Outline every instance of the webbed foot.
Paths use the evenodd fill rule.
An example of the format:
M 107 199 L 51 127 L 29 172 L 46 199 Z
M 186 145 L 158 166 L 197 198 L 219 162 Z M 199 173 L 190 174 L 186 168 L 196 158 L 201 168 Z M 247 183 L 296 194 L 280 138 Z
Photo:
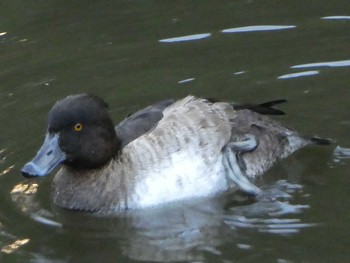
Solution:
M 254 135 L 248 135 L 247 140 L 239 142 L 232 142 L 227 145 L 223 150 L 224 151 L 223 156 L 223 163 L 226 170 L 227 175 L 238 187 L 242 191 L 250 195 L 256 196 L 261 193 L 261 190 L 251 182 L 250 182 L 246 173 L 245 174 L 246 167 L 244 161 L 241 157 L 241 154 L 252 150 L 256 148 L 258 144 Z

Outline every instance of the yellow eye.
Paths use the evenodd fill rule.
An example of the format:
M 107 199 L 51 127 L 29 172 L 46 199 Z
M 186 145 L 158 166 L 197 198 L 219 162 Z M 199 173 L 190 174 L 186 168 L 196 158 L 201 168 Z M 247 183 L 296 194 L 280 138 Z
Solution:
M 81 123 L 77 123 L 76 125 L 75 123 L 74 130 L 77 131 L 81 131 L 83 127 L 83 124 Z

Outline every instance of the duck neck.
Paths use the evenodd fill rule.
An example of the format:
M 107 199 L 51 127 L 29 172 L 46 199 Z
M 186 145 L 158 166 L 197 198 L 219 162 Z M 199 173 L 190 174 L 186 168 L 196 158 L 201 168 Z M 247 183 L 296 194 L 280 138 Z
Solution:
M 120 210 L 124 210 L 129 208 L 129 194 L 134 186 L 131 179 L 125 172 L 125 167 L 121 163 L 123 162 L 121 157 L 117 156 L 104 166 L 98 169 L 92 169 L 81 171 L 65 166 L 62 167 L 55 176 L 53 182 L 53 192 L 52 192 L 54 203 L 59 206 L 67 209 L 94 212 L 104 212 Z

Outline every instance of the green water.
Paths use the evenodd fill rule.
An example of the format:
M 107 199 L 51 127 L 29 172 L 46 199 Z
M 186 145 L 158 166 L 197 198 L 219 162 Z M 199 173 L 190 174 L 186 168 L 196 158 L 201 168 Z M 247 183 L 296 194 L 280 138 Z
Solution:
M 3 0 L 0 4 L 0 198 L 0 262 L 175 262 L 347 262 L 350 255 L 349 171 L 350 167 L 350 114 L 349 102 L 350 96 L 350 4 L 348 0 L 324 1 L 254 1 L 39 1 Z M 278 198 L 275 202 L 242 203 L 232 196 L 220 196 L 216 199 L 199 201 L 148 211 L 106 218 L 102 218 L 59 210 L 50 202 L 50 184 L 53 176 L 38 180 L 25 180 L 18 171 L 25 162 L 32 158 L 42 143 L 46 126 L 47 113 L 55 101 L 67 95 L 80 92 L 94 93 L 101 96 L 109 103 L 113 120 L 119 122 L 129 113 L 156 101 L 167 98 L 180 98 L 188 94 L 240 102 L 262 102 L 285 97 L 289 102 L 279 108 L 287 112 L 282 121 L 304 133 L 332 138 L 336 143 L 330 147 L 312 147 L 301 151 L 272 168 L 259 184 Z M 335 150 L 339 146 L 347 149 Z

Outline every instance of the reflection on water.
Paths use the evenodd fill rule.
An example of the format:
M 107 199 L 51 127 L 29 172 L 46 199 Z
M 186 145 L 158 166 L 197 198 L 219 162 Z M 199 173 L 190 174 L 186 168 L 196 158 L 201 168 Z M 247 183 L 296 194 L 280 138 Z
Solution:
M 311 68 L 322 67 L 346 67 L 350 66 L 350 60 L 341 60 L 343 61 L 339 61 L 319 62 L 311 63 L 296 65 L 290 67 L 290 68 L 295 69 Z M 277 79 L 287 79 L 304 77 L 308 76 L 312 76 L 320 74 L 320 71 L 316 70 L 311 70 L 309 71 L 305 71 L 294 73 L 287 74 L 277 77 Z
M 16 185 L 15 185 L 11 191 L 10 193 L 11 195 L 12 201 L 16 203 L 16 204 L 22 212 L 33 211 L 39 205 L 34 201 L 35 195 L 36 191 L 37 192 L 38 188 L 38 184 L 36 183 L 20 183 Z
M 327 20 L 350 20 L 350 16 L 329 16 L 325 17 L 320 18 L 322 19 Z
M 247 228 L 255 228 L 262 232 L 270 233 L 275 234 L 291 234 L 298 233 L 301 228 L 305 228 L 317 225 L 316 224 L 302 223 L 300 219 L 267 219 L 253 218 L 249 218 L 242 216 L 238 216 L 230 218 L 225 222 L 229 225 L 233 226 L 234 228 L 238 227 Z
M 0 176 L 4 175 L 10 172 L 10 171 L 16 166 L 12 165 L 6 168 L 2 171 L 0 172 Z
M 36 193 L 38 188 L 38 184 L 37 183 L 27 184 L 20 183 L 20 184 L 15 185 L 11 191 L 11 195 L 14 196 L 14 194 L 21 193 L 26 194 L 24 195 L 28 195 L 35 194 Z
M 290 68 L 304 68 L 321 67 L 346 67 L 350 66 L 350 60 L 343 60 L 341 61 L 320 62 L 295 65 Z
M 204 33 L 202 34 L 198 34 L 183 36 L 159 40 L 159 42 L 166 43 L 182 42 L 189 41 L 199 40 L 202 39 L 207 38 L 212 35 L 209 33 Z
M 41 208 L 40 204 L 36 198 L 36 194 L 38 190 L 39 185 L 34 182 L 30 183 L 20 183 L 14 186 L 10 193 L 12 200 L 22 212 L 27 214 L 34 220 L 43 224 L 57 227 L 61 227 L 61 224 L 53 220 L 53 214 L 46 210 Z
M 27 238 L 24 239 L 19 239 L 12 243 L 1 248 L 1 252 L 8 254 L 10 254 L 14 252 L 22 246 L 26 244 L 31 240 Z
M 125 255 L 130 258 L 147 261 L 152 260 L 161 262 L 168 261 L 183 261 L 204 260 L 204 252 L 211 252 L 215 254 L 220 254 L 217 247 L 232 238 L 234 233 L 229 231 L 228 227 L 224 225 L 221 219 L 223 211 L 219 203 L 211 202 L 203 202 L 193 205 L 188 205 L 166 209 L 152 210 L 133 214 L 127 219 L 132 223 L 129 229 L 127 229 L 127 240 L 122 248 Z
M 0 260 L 2 263 L 1 258 L 1 253 L 8 254 L 14 253 L 15 252 L 30 241 L 30 239 L 28 238 L 20 238 L 20 239 L 14 235 L 8 232 L 5 226 L 5 225 L 0 222 Z
M 208 253 L 214 256 L 223 256 L 223 252 L 219 248 L 229 242 L 237 242 L 237 247 L 243 250 L 251 249 L 250 239 L 245 239 L 244 245 L 236 230 L 243 229 L 250 229 L 262 233 L 282 235 L 288 235 L 298 233 L 301 229 L 314 226 L 314 223 L 306 223 L 296 216 L 310 206 L 292 203 L 294 194 L 302 190 L 302 185 L 289 183 L 285 180 L 280 180 L 273 184 L 262 187 L 263 193 L 259 196 L 257 201 L 250 200 L 243 196 L 230 194 L 212 199 L 191 201 L 192 202 L 176 203 L 165 207 L 129 212 L 109 217 L 103 217 L 57 209 L 54 213 L 41 208 L 40 201 L 36 197 L 38 187 L 37 183 L 29 184 L 25 183 L 16 185 L 11 192 L 13 202 L 25 213 L 35 221 L 45 225 L 59 227 L 61 234 L 73 233 L 79 237 L 79 242 L 76 246 L 88 247 L 96 242 L 117 242 L 122 254 L 126 257 L 135 260 L 165 262 L 182 261 L 204 261 Z M 77 260 L 77 251 L 69 251 L 71 260 Z M 43 260 L 45 257 L 45 251 L 40 251 L 36 256 L 41 255 Z M 45 250 L 47 239 L 40 249 Z M 59 238 L 53 235 L 52 239 Z M 13 246 L 19 245 L 18 241 Z M 7 245 L 6 250 L 11 248 Z M 70 249 L 66 247 L 61 249 Z
M 16 165 L 11 165 L 7 167 L 1 171 L 0 172 L 0 176 L 6 175 L 7 174 L 11 171 L 12 171 L 15 166 Z M 2 158 L 1 156 L 0 163 L 1 164 L 2 164 L 6 161 L 7 157 L 8 156 L 3 156 Z M 0 149 L 0 155 L 1 155 L 5 153 L 7 149 Z
M 291 29 L 295 28 L 297 26 L 293 25 L 256 25 L 252 26 L 248 26 L 240 27 L 225 29 L 221 30 L 222 33 L 237 33 L 254 32 L 269 31 L 273 31 Z M 164 39 L 159 40 L 159 42 L 164 43 L 172 43 L 190 41 L 199 40 L 210 37 L 212 33 L 204 33 L 200 34 L 196 34 L 183 36 Z
M 279 79 L 287 79 L 303 77 L 307 76 L 311 76 L 319 74 L 319 71 L 302 71 L 304 72 L 300 72 L 288 74 L 282 75 L 276 78 Z
M 179 84 L 187 83 L 195 80 L 195 78 L 189 78 L 187 79 L 186 79 L 178 81 Z
M 296 27 L 295 25 L 286 25 L 284 26 L 280 25 L 256 25 L 252 26 L 248 26 L 232 28 L 222 30 L 223 33 L 237 33 L 252 32 L 269 31 L 284 30 L 288 29 L 292 29 Z
M 290 218 L 291 215 L 296 215 L 301 213 L 306 209 L 310 207 L 309 205 L 292 204 L 288 201 L 292 199 L 293 193 L 301 191 L 304 186 L 297 184 L 292 184 L 285 180 L 279 180 L 274 184 L 263 188 L 263 193 L 258 202 L 243 206 L 234 206 L 229 209 L 230 212 L 225 214 L 225 223 L 236 229 L 237 227 L 242 228 L 249 228 L 256 229 L 260 232 L 265 232 L 273 234 L 283 234 L 281 235 L 298 233 L 301 229 L 317 225 L 314 223 L 304 223 L 298 218 Z M 288 218 L 283 218 L 283 216 L 289 216 Z
M 334 151 L 334 162 L 339 162 L 344 159 L 350 159 L 350 148 L 348 148 L 337 146 Z

